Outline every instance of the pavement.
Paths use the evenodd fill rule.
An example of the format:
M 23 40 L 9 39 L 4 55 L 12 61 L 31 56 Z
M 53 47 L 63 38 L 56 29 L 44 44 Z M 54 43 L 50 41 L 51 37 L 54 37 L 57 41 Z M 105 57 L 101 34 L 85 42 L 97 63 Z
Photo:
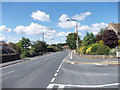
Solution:
M 95 88 L 110 88 L 107 90 L 118 90 L 120 84 L 119 79 L 119 75 L 120 73 L 118 72 L 120 65 L 116 64 L 114 64 L 112 63 L 118 61 L 118 60 L 96 59 L 90 59 L 79 56 L 73 53 L 70 52 L 72 51 L 61 51 L 59 52 L 48 55 L 45 56 L 32 58 L 33 59 L 23 62 L 22 62 L 15 64 L 2 67 L 2 74 L 0 75 L 0 79 L 2 76 L 2 80 L 0 83 L 2 84 L 2 88 L 45 88 L 55 90 L 53 89 L 58 90 L 58 89 L 62 90 L 66 90 L 67 87 L 68 89 L 69 90 L 73 90 L 76 88 L 80 89 L 81 88 L 88 90 L 91 88 L 93 88 L 90 90 L 92 90 Z M 112 65 L 110 64 L 111 62 L 112 64 Z M 76 63 L 73 62 L 78 62 Z

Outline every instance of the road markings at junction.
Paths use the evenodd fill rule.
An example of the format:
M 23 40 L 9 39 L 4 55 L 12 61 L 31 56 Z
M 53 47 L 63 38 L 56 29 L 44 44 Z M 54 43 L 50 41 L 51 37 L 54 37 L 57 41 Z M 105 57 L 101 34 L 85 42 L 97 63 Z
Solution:
M 77 88 L 99 88 L 111 86 L 119 86 L 120 84 L 120 83 L 113 83 L 111 84 L 96 85 L 76 85 L 62 84 L 49 84 L 47 88 L 50 89 L 48 88 L 53 88 L 55 86 L 53 85 L 58 86 L 58 88 L 72 87 Z
M 55 73 L 54 76 L 57 76 L 57 73 Z

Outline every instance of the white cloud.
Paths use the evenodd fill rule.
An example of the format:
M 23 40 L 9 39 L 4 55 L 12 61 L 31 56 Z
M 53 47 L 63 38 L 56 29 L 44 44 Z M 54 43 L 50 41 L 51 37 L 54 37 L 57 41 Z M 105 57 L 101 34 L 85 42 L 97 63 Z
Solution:
M 68 21 L 66 20 L 70 18 L 65 14 L 62 14 L 59 19 L 61 21 Z
M 87 25 L 80 25 L 82 26 L 78 27 L 78 30 L 82 30 L 80 31 L 85 30 L 89 30 L 91 28 Z
M 90 26 L 86 25 L 79 26 L 78 29 L 79 30 L 90 31 L 94 33 L 92 34 L 96 34 L 95 35 L 99 32 L 101 28 L 104 28 L 108 26 L 109 25 L 103 22 L 99 23 L 91 24 Z
M 3 26 L 0 26 L 0 31 L 3 32 L 11 32 L 12 31 L 9 27 L 8 29 L 5 25 L 1 25 Z
M 39 10 L 37 11 L 32 13 L 31 17 L 35 20 L 44 21 L 50 21 L 50 16 L 44 12 Z
M 76 22 L 72 21 L 62 21 L 64 22 L 59 22 L 58 25 L 60 27 L 66 29 L 72 28 L 76 26 Z
M 5 41 L 6 39 L 6 37 L 2 34 L 0 34 L 0 41 Z
M 71 18 L 78 20 L 85 20 L 86 17 L 92 14 L 91 12 L 84 12 L 86 13 L 77 14 Z
M 41 24 L 33 23 L 33 21 L 30 25 L 26 26 L 22 26 L 20 25 L 15 28 L 14 31 L 19 34 L 33 35 L 36 35 L 44 33 L 48 35 L 54 35 L 56 32 L 56 30 L 53 30 L 45 26 L 39 25 Z
M 72 33 L 70 32 L 60 32 L 56 35 L 61 36 L 68 36 L 69 33 Z
M 66 20 L 70 19 L 66 14 L 62 14 L 59 19 L 59 21 L 57 25 L 58 26 L 62 28 L 67 29 L 72 28 L 76 26 L 76 22 L 74 21 L 68 21 Z M 92 14 L 91 12 L 84 12 L 86 13 L 81 13 L 79 16 L 78 14 L 72 17 L 73 19 L 80 20 L 85 20 L 86 17 Z M 80 23 L 78 23 L 78 26 L 80 26 Z

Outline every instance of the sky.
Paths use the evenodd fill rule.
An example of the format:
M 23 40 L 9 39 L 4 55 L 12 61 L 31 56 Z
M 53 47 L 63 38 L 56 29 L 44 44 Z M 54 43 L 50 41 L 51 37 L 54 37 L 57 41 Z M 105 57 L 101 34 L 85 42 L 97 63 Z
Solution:
M 17 42 L 23 37 L 29 38 L 31 41 L 42 40 L 43 40 L 43 32 L 45 36 L 44 42 L 45 40 L 48 44 L 55 43 L 61 43 L 65 42 L 66 38 L 66 36 L 70 33 L 71 33 L 75 32 L 76 28 L 75 29 L 76 23 L 75 21 L 66 21 L 71 18 L 77 20 L 77 24 L 79 33 L 79 37 L 80 36 L 82 40 L 83 38 L 86 34 L 86 32 L 91 32 L 95 35 L 99 32 L 101 28 L 103 28 L 107 27 L 109 23 L 114 22 L 114 23 L 118 23 L 118 3 L 116 2 L 2 2 L 2 25 L 0 25 L 0 31 L 2 32 L 0 35 L 0 40 L 3 40 L 7 42 L 12 42 L 16 43 Z

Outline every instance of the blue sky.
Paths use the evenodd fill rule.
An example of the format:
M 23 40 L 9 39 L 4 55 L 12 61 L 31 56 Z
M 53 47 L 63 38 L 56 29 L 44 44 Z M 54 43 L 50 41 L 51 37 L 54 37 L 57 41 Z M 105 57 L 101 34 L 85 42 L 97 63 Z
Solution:
M 67 33 L 74 32 L 75 30 L 75 22 L 71 21 L 66 21 L 67 19 L 72 18 L 77 19 L 78 21 L 78 25 L 79 35 L 81 35 L 81 39 L 85 36 L 86 32 L 86 31 L 91 32 L 92 32 L 95 34 L 97 34 L 101 27 L 102 28 L 107 27 L 107 25 L 111 22 L 118 23 L 118 3 L 116 2 L 74 2 L 76 3 L 70 2 L 60 2 L 56 3 L 52 2 L 44 2 L 46 3 L 38 2 L 13 2 L 3 2 L 2 5 L 2 26 L 1 24 L 0 29 L 2 32 L 2 40 L 4 40 L 8 42 L 17 42 L 23 36 L 28 38 L 33 41 L 38 40 L 42 40 L 42 34 L 44 31 L 45 35 L 45 40 L 47 43 L 51 43 L 51 39 L 53 39 L 52 43 L 65 42 L 66 37 L 65 36 L 69 34 Z

